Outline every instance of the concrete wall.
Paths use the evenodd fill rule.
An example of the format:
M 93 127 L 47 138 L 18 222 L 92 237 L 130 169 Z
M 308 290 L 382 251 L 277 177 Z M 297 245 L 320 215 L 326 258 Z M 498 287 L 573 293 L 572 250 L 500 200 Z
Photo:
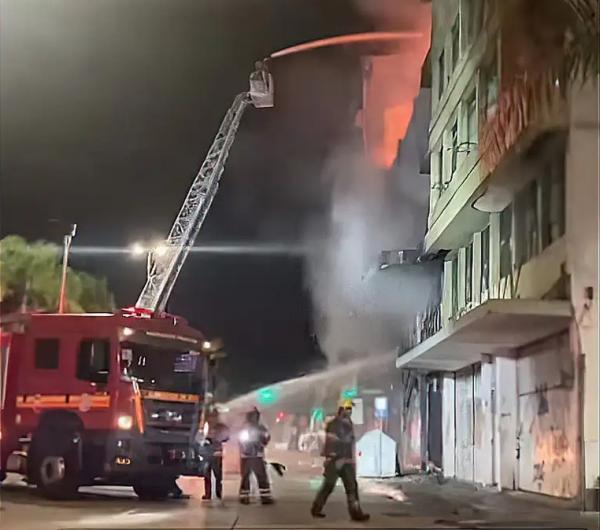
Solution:
M 494 424 L 495 420 L 494 407 L 494 383 L 495 366 L 490 358 L 487 362 L 482 362 L 476 370 L 474 380 L 474 482 L 488 486 L 494 484 Z
M 520 350 L 517 366 L 519 401 L 519 444 L 520 448 L 519 469 L 519 489 L 567 498 L 575 498 L 579 493 L 579 441 L 577 375 L 575 356 L 570 349 L 569 333 L 564 333 Z
M 598 334 L 598 220 L 599 216 L 598 203 L 599 148 L 598 141 L 599 130 L 598 115 L 598 80 L 573 93 L 571 108 L 571 125 L 567 157 L 566 193 L 567 197 L 567 265 L 571 278 L 572 300 L 576 323 L 576 332 L 585 361 L 583 388 L 583 436 L 585 487 L 589 495 L 598 503 L 599 449 L 599 420 L 598 397 L 599 393 Z M 593 300 L 587 300 L 586 290 L 590 286 L 593 290 Z
M 456 478 L 472 482 L 474 479 L 474 453 L 473 449 L 474 437 L 474 413 L 473 390 L 473 367 L 469 368 L 457 373 L 456 376 L 456 446 L 456 470 L 455 474 Z
M 496 417 L 494 443 L 494 454 L 495 480 L 499 489 L 516 489 L 518 481 L 516 465 L 517 459 L 517 437 L 518 415 L 517 378 L 516 359 L 508 357 L 495 357 L 496 404 Z
M 443 468 L 444 476 L 449 477 L 454 477 L 456 472 L 455 463 L 455 446 L 456 442 L 455 429 L 455 377 L 453 373 L 444 374 L 443 380 L 442 393 L 442 407 L 443 429 L 442 435 L 443 449 Z

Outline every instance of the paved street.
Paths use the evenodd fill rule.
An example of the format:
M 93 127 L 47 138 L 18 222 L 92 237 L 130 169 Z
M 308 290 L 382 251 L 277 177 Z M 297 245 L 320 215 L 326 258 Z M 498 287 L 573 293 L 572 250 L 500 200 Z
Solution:
M 311 500 L 320 480 L 316 470 L 310 472 L 294 470 L 284 478 L 272 476 L 277 505 L 263 506 L 255 503 L 249 506 L 241 506 L 236 502 L 237 479 L 233 475 L 225 480 L 225 503 L 201 501 L 202 485 L 198 479 L 182 479 L 181 486 L 193 497 L 188 500 L 172 500 L 160 503 L 140 502 L 129 488 L 84 488 L 80 500 L 59 503 L 42 500 L 23 484 L 10 477 L 2 488 L 0 520 L 3 530 L 77 528 L 312 528 L 318 527 L 341 528 L 347 527 L 396 528 L 421 527 L 531 527 L 536 526 L 598 529 L 598 514 L 584 515 L 541 497 L 522 494 L 500 494 L 452 482 L 441 485 L 429 478 L 397 479 L 385 481 L 361 481 L 361 490 L 364 507 L 372 516 L 368 524 L 351 523 L 346 514 L 342 487 L 338 486 L 326 508 L 327 518 L 321 521 L 312 520 L 308 512 Z

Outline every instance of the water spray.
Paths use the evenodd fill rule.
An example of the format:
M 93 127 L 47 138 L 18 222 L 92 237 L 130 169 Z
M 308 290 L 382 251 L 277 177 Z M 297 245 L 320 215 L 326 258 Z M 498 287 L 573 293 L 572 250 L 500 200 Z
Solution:
M 372 32 L 344 35 L 320 39 L 297 45 L 274 52 L 269 56 L 272 58 L 278 58 L 315 49 L 342 45 L 363 43 L 390 42 L 417 39 L 423 36 L 421 32 L 413 32 L 405 31 L 403 32 Z

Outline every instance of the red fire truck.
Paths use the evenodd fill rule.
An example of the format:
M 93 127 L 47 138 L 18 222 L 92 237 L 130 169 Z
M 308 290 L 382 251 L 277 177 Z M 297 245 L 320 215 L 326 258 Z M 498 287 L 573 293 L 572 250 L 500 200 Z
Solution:
M 22 473 L 46 495 L 53 498 L 73 497 L 80 485 L 105 484 L 131 485 L 139 497 L 156 499 L 168 496 L 178 475 L 201 475 L 202 464 L 201 449 L 196 441 L 210 363 L 203 351 L 204 336 L 181 318 L 136 310 L 125 310 L 117 314 L 23 314 L 8 316 L 1 321 L 0 389 L 1 400 L 0 479 L 8 472 Z
M 257 108 L 273 107 L 273 82 L 265 63 L 259 62 L 256 70 L 250 77 L 250 90 L 237 95 L 228 111 L 166 239 L 148 253 L 146 282 L 134 308 L 115 314 L 21 314 L 0 319 L 0 391 L 1 401 L 0 430 L 0 480 L 8 470 L 22 473 L 50 497 L 70 497 L 84 484 L 113 484 L 132 485 L 139 496 L 145 498 L 165 498 L 173 488 L 178 475 L 200 475 L 204 467 L 202 457 L 204 443 L 196 441 L 201 412 L 207 401 L 207 385 L 212 379 L 213 353 L 202 353 L 204 337 L 184 320 L 164 313 L 171 292 L 216 194 L 229 152 L 245 110 L 251 104 Z

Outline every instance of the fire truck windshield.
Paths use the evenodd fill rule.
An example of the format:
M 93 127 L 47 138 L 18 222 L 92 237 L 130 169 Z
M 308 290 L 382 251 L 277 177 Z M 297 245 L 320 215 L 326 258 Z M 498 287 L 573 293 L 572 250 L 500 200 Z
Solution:
M 183 393 L 200 394 L 202 390 L 202 356 L 196 352 L 184 351 L 173 348 L 130 342 L 124 342 L 121 346 L 121 368 L 123 376 L 136 380 L 141 388 Z

